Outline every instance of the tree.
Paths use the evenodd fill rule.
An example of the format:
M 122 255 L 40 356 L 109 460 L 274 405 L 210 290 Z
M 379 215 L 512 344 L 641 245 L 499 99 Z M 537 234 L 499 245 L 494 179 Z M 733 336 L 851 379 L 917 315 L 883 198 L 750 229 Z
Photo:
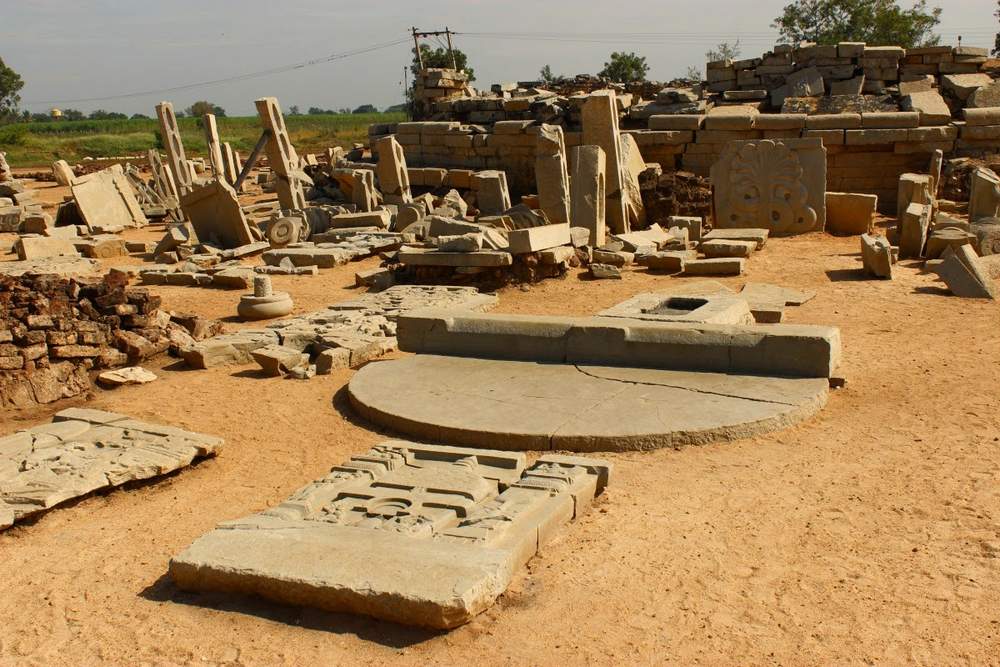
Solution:
M 354 109 L 351 113 L 358 114 L 377 113 L 377 109 L 374 105 L 368 104 L 363 104 Z
M 150 117 L 144 114 L 140 113 L 134 113 L 130 118 L 133 120 L 145 119 L 149 119 Z
M 612 52 L 609 62 L 604 63 L 604 68 L 599 72 L 599 76 L 616 82 L 625 83 L 640 81 L 644 81 L 649 69 L 645 57 L 641 57 L 633 52 L 627 53 Z
M 705 54 L 706 62 L 713 62 L 727 60 L 736 60 L 741 53 L 741 48 L 739 38 L 733 45 L 726 42 L 722 42 L 714 49 L 709 49 Z
M 210 113 L 220 117 L 225 117 L 225 112 L 223 108 L 205 100 L 202 101 L 197 101 L 190 106 L 187 110 L 187 114 L 193 117 L 200 118 L 206 114 Z
M 72 121 L 77 120 L 81 120 L 84 118 L 84 114 L 80 111 L 72 108 L 68 108 L 63 110 L 62 117 L 64 120 L 68 120 Z
M 294 116 L 302 115 L 300 113 L 300 109 L 298 105 L 293 105 L 289 107 L 289 115 Z
M 702 81 L 701 69 L 697 66 L 692 65 L 687 68 L 684 78 L 689 80 L 696 81 Z
M 125 114 L 117 112 L 109 112 L 102 109 L 98 109 L 89 114 L 88 118 L 92 120 L 119 120 L 128 119 Z
M 550 65 L 546 64 L 541 68 L 540 72 L 540 76 L 541 80 L 548 84 L 553 83 L 557 78 L 554 76 Z
M 447 49 L 440 47 L 432 49 L 426 44 L 420 44 L 420 51 L 425 68 L 439 68 L 452 69 L 452 58 Z M 458 49 L 453 49 L 455 64 L 458 70 L 465 71 L 470 82 L 475 80 L 474 70 L 467 65 L 468 58 L 466 54 Z M 419 76 L 420 67 L 415 48 L 411 50 L 413 57 L 411 71 L 415 79 Z
M 942 10 L 938 7 L 929 8 L 926 0 L 914 0 L 911 9 L 902 9 L 895 0 L 797 0 L 785 6 L 781 15 L 774 20 L 772 27 L 779 29 L 782 38 L 792 43 L 807 41 L 819 44 L 835 44 L 842 41 L 855 41 L 878 45 L 901 46 L 907 48 L 936 45 L 940 38 L 932 32 L 939 23 Z
M 19 93 L 24 84 L 23 80 L 19 74 L 5 64 L 1 57 L 0 60 L 0 122 L 3 122 L 5 118 L 13 116 L 17 110 L 21 99 Z

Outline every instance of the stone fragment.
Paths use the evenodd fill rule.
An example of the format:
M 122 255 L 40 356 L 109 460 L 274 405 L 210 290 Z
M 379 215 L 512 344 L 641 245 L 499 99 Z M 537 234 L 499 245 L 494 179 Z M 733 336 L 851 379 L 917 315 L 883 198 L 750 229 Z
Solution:
M 397 260 L 404 265 L 425 266 L 478 267 L 489 267 L 510 266 L 513 262 L 511 253 L 499 251 L 485 250 L 474 252 L 446 252 L 435 250 L 431 251 L 419 248 L 404 246 L 398 251 Z
M 988 74 L 982 73 L 958 73 L 954 74 L 947 74 L 941 77 L 941 89 L 949 93 L 965 105 L 968 99 L 978 90 L 993 83 L 992 79 Z
M 911 93 L 902 98 L 901 106 L 904 110 L 918 112 L 920 117 L 919 126 L 926 126 L 947 125 L 951 120 L 951 111 L 947 104 L 939 93 L 935 89 L 926 91 Z
M 265 147 L 270 167 L 276 178 L 275 184 L 278 197 L 283 209 L 304 209 L 306 205 L 303 184 L 311 184 L 311 179 L 299 168 L 299 158 L 288 136 L 283 115 L 278 100 L 273 97 L 265 97 L 254 101 L 264 129 L 270 133 Z
M 475 172 L 472 177 L 472 186 L 476 193 L 478 208 L 483 215 L 501 215 L 511 208 L 511 201 L 508 188 L 506 175 L 503 171 L 493 170 Z
M 924 247 L 932 213 L 931 205 L 916 203 L 911 203 L 906 209 L 899 221 L 899 252 L 902 257 L 918 258 L 923 256 Z
M 636 263 L 653 271 L 676 273 L 684 271 L 685 262 L 693 258 L 688 251 L 658 251 L 651 253 L 643 254 L 637 258 Z
M 80 255 L 72 241 L 65 238 L 36 236 L 20 236 L 14 244 L 14 250 L 20 260 L 25 261 L 58 256 L 79 257 Z
M 970 227 L 971 232 L 976 236 L 975 246 L 978 253 L 981 257 L 996 255 L 1000 255 L 1000 219 L 994 218 L 989 218 L 978 222 Z
M 952 293 L 959 297 L 974 298 L 996 299 L 996 290 L 989 276 L 982 268 L 979 263 L 979 258 L 970 245 L 962 245 L 956 249 L 948 248 L 942 256 L 942 261 L 935 266 L 934 270 Z
M 148 221 L 121 166 L 117 164 L 109 168 L 76 178 L 71 183 L 71 192 L 81 217 L 88 226 L 110 228 L 115 226 L 128 227 L 140 227 L 146 225 Z
M 156 105 L 156 109 L 160 127 L 162 142 L 167 154 L 168 167 L 172 183 L 178 197 L 188 194 L 193 187 L 193 174 L 189 167 L 172 103 L 164 101 Z
M 111 387 L 115 387 L 133 384 L 143 384 L 151 382 L 158 378 L 155 374 L 139 366 L 132 366 L 123 368 L 105 371 L 98 375 L 98 381 L 103 385 Z
M 57 183 L 62 186 L 69 186 L 75 178 L 75 175 L 72 169 L 65 160 L 57 160 L 52 165 L 52 172 Z
M 261 595 L 282 603 L 307 605 L 331 611 L 362 614 L 404 624 L 446 629 L 462 625 L 490 607 L 508 586 L 515 573 L 567 523 L 583 514 L 608 484 L 612 466 L 600 460 L 547 454 L 528 467 L 524 454 L 390 441 L 335 467 L 329 475 L 304 488 L 278 507 L 219 527 L 195 541 L 187 550 L 170 561 L 170 575 L 182 589 L 231 591 Z
M 563 224 L 553 224 L 525 229 L 512 230 L 508 235 L 509 252 L 513 254 L 521 254 L 539 251 L 558 246 L 571 244 L 570 227 L 568 223 Z
M 256 239 L 253 235 L 239 202 L 235 190 L 223 180 L 214 180 L 203 186 L 193 186 L 181 200 L 181 207 L 189 219 L 199 239 L 203 242 L 211 242 L 223 248 L 234 248 L 253 243 Z
M 592 278 L 597 279 L 620 279 L 622 278 L 620 266 L 601 263 L 592 263 L 589 266 L 589 271 Z
M 847 95 L 856 96 L 861 95 L 863 91 L 866 79 L 864 73 L 853 78 L 840 81 L 830 81 L 830 96 L 836 96 Z
M 983 167 L 974 169 L 970 179 L 969 198 L 969 221 L 973 223 L 984 218 L 995 218 L 1000 212 L 1000 177 L 990 169 Z
M 321 351 L 317 356 L 315 366 L 317 375 L 326 375 L 331 373 L 335 370 L 347 369 L 351 367 L 351 351 L 346 348 L 330 348 Z
M 853 193 L 826 192 L 827 220 L 826 230 L 832 234 L 839 235 L 855 235 L 867 233 L 871 231 L 878 198 L 874 195 Z
M 742 275 L 745 265 L 745 258 L 733 258 L 721 257 L 719 258 L 697 259 L 686 261 L 684 268 L 684 275 Z
M 253 350 L 250 355 L 261 367 L 265 375 L 272 377 L 281 377 L 293 369 L 309 363 L 309 356 L 298 349 L 286 347 L 281 345 L 270 345 Z
M 483 234 L 479 232 L 456 235 L 443 235 L 437 237 L 437 248 L 442 251 L 447 252 L 477 252 L 483 249 Z
M 969 244 L 974 246 L 976 239 L 976 235 L 958 228 L 948 227 L 940 227 L 942 228 L 933 229 L 928 237 L 924 252 L 924 255 L 928 260 L 940 258 L 948 247 L 954 249 L 959 246 Z
M 860 234 L 863 267 L 865 272 L 876 277 L 889 279 L 893 278 L 892 269 L 893 260 L 891 245 L 885 237 L 867 233 Z
M 379 158 L 376 170 L 380 188 L 387 203 L 405 204 L 413 201 L 404 150 L 394 136 L 387 136 L 378 141 L 376 147 Z
M 714 229 L 706 234 L 701 238 L 705 241 L 718 240 L 753 240 L 757 245 L 757 249 L 761 250 L 765 245 L 769 236 L 769 229 L 741 228 L 737 229 Z
M 966 101 L 966 106 L 970 108 L 993 108 L 1000 107 L 1000 87 L 995 80 L 980 87 L 971 94 Z
M 120 486 L 128 482 L 156 477 L 187 466 L 196 458 L 214 455 L 224 443 L 221 439 L 182 430 L 174 427 L 150 424 L 119 414 L 89 409 L 70 408 L 55 414 L 52 422 L 16 432 L 0 439 L 0 531 L 25 517 L 43 512 L 66 501 L 81 497 L 100 489 Z
M 714 258 L 749 257 L 753 251 L 755 251 L 757 246 L 755 241 L 727 240 L 718 239 L 716 240 L 705 241 L 700 244 L 699 249 L 707 258 Z
M 909 173 L 900 174 L 898 183 L 897 204 L 897 219 L 901 219 L 910 204 L 915 203 L 925 205 L 933 205 L 931 190 L 932 179 L 930 175 Z
M 639 176 L 646 168 L 646 164 L 641 154 L 638 144 L 632 135 L 622 134 L 620 138 L 621 147 L 622 189 L 622 196 L 628 229 L 646 227 L 646 213 L 640 189 Z

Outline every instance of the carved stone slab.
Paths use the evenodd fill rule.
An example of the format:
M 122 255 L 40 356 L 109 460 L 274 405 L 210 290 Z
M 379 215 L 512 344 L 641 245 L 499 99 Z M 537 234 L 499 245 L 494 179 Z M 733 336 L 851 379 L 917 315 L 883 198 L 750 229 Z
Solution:
M 119 486 L 127 482 L 159 476 L 187 466 L 196 458 L 214 455 L 224 442 L 220 438 L 140 421 L 121 414 L 88 409 L 71 408 L 57 413 L 50 424 L 44 424 L 0 438 L 0 530 L 10 527 L 17 520 L 46 510 L 65 501 L 82 496 L 99 489 Z
M 279 602 L 367 615 L 407 624 L 446 629 L 461 625 L 491 606 L 520 568 L 569 521 L 584 513 L 609 482 L 610 464 L 591 458 L 546 455 L 527 467 L 524 454 L 421 444 L 389 440 L 331 470 L 330 474 L 299 491 L 281 505 L 250 517 L 221 524 L 170 562 L 170 573 L 180 588 L 256 594 Z
M 90 226 L 111 226 L 140 227 L 146 225 L 148 221 L 121 166 L 114 165 L 110 168 L 75 178 L 71 183 L 71 190 L 82 218 Z
M 714 191 L 715 223 L 717 228 L 767 228 L 772 235 L 786 235 L 823 230 L 825 226 L 826 151 L 820 138 L 735 141 L 729 143 L 711 170 L 711 179 Z

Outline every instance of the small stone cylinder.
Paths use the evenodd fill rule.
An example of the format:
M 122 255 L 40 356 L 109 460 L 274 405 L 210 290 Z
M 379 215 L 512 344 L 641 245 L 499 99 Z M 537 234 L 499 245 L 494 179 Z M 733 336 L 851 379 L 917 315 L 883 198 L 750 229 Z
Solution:
M 262 275 L 258 276 L 254 276 L 254 297 L 267 297 L 272 295 L 272 286 L 270 277 L 266 275 Z

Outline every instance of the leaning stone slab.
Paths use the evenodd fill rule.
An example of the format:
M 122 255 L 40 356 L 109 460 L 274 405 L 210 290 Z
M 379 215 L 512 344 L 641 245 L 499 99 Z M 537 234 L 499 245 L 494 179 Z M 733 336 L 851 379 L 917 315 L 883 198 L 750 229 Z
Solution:
M 52 422 L 16 432 L 0 439 L 0 530 L 10 527 L 14 522 L 100 489 L 117 487 L 128 482 L 156 477 L 190 465 L 194 459 L 214 455 L 223 444 L 223 439 L 169 427 L 143 422 L 121 414 L 87 409 L 72 408 L 56 413 Z
M 192 190 L 181 198 L 181 207 L 190 220 L 200 241 L 213 241 L 224 248 L 234 248 L 250 244 L 256 240 L 252 234 L 233 187 L 222 180 L 214 180 L 203 186 L 192 186 Z
M 181 589 L 255 594 L 278 602 L 365 615 L 404 624 L 447 629 L 462 625 L 490 607 L 508 586 L 515 573 L 568 522 L 583 514 L 609 483 L 611 465 L 598 459 L 547 455 L 528 465 L 524 454 L 411 443 L 389 440 L 331 470 L 327 476 L 299 490 L 283 504 L 252 516 L 219 525 L 170 562 L 170 575 Z
M 893 261 L 891 245 L 885 237 L 865 233 L 860 235 L 863 267 L 866 273 L 879 278 L 892 279 L 893 275 L 892 268 Z
M 965 245 L 955 248 L 947 248 L 942 256 L 942 262 L 936 266 L 934 270 L 945 283 L 950 291 L 957 296 L 969 298 L 983 298 L 993 300 L 997 299 L 996 290 L 992 283 L 990 276 L 983 270 L 979 263 L 979 258 L 970 245 Z

